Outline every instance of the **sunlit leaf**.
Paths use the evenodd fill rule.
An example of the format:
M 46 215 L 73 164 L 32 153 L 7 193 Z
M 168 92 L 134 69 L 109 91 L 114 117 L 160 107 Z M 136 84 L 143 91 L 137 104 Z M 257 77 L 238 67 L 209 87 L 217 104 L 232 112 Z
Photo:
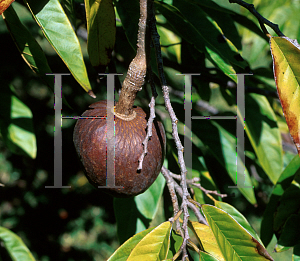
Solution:
M 0 98 L 1 109 L 0 114 L 0 127 L 3 138 L 10 151 L 17 154 L 25 155 L 35 159 L 37 151 L 36 138 L 34 133 L 32 117 L 33 118 L 31 110 L 20 100 L 15 96 L 8 86 L 2 86 L 2 92 Z
M 224 202 L 219 201 L 215 201 L 215 206 L 223 210 L 229 214 L 253 237 L 262 245 L 263 245 L 260 238 L 259 237 L 256 232 L 252 227 L 244 216 L 235 208 L 229 204 Z
M 200 251 L 199 254 L 199 261 L 219 261 L 223 259 L 218 259 L 211 255 L 205 252 Z
M 126 261 L 131 252 L 134 248 L 146 235 L 152 231 L 155 227 L 154 227 L 143 231 L 135 235 L 129 239 L 119 247 L 107 261 Z
M 15 261 L 20 261 L 18 260 L 27 261 L 34 261 L 35 259 L 27 247 L 19 236 L 7 229 L 3 227 L 0 227 L 0 241 L 2 241 L 12 260 Z
M 74 77 L 86 92 L 91 91 L 91 88 L 82 54 L 80 45 L 77 37 L 63 9 L 58 0 L 42 1 L 24 0 L 36 21 L 39 25 L 43 32 L 46 38 L 64 62 Z
M 191 221 L 190 223 L 189 221 L 189 226 L 196 235 L 200 246 L 203 246 L 205 252 L 209 253 L 220 261 L 224 261 L 225 260 L 220 249 L 218 245 L 215 237 L 210 227 L 210 226 L 205 225 L 200 223 Z
M 275 184 L 278 179 L 283 167 L 283 160 L 281 140 L 281 135 L 279 129 L 277 125 L 276 118 L 275 114 L 270 105 L 266 97 L 258 94 L 250 94 L 245 96 L 245 127 L 246 133 L 255 152 L 259 162 L 271 181 Z
M 286 37 L 270 37 L 270 46 L 272 54 L 273 62 L 273 66 L 274 76 L 278 92 L 286 121 L 289 128 L 290 132 L 298 151 L 300 157 L 300 68 L 299 64 L 300 58 L 300 47 L 296 40 L 293 40 Z
M 14 3 L 14 0 L 2 0 L 0 3 L 0 16 L 12 3 L 13 1 Z
M 162 260 L 166 259 L 170 243 L 170 234 L 172 226 L 171 222 L 168 221 L 163 223 L 157 227 L 145 236 L 135 247 L 132 251 L 127 260 L 127 261 L 154 260 Z
M 229 214 L 224 211 L 213 206 L 207 205 L 202 205 L 202 210 L 213 232 L 224 257 L 226 261 L 227 260 L 237 261 L 238 260 L 255 260 L 260 261 L 273 260 L 271 256 L 267 252 L 263 246 L 255 239 L 240 225 Z
M 98 72 L 99 71 L 105 72 L 105 68 L 108 64 L 111 58 L 111 53 L 113 49 L 115 42 L 116 33 L 115 16 L 114 8 L 112 0 L 85 0 L 86 15 L 87 19 L 88 41 L 88 51 L 90 60 L 92 65 L 99 68 Z

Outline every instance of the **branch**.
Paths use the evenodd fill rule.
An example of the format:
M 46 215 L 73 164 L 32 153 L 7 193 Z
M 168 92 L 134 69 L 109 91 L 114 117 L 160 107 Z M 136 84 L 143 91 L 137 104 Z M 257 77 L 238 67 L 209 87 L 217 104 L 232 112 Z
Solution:
M 172 135 L 176 145 L 178 152 L 178 162 L 180 166 L 181 176 L 181 187 L 183 191 L 182 199 L 181 210 L 183 210 L 183 221 L 182 228 L 184 233 L 183 242 L 181 247 L 182 253 L 182 261 L 188 260 L 187 248 L 187 243 L 189 239 L 188 228 L 187 224 L 189 215 L 188 210 L 188 199 L 190 195 L 187 189 L 186 177 L 187 171 L 185 164 L 183 155 L 184 149 L 179 138 L 177 126 L 178 120 L 176 116 L 170 101 L 168 88 L 164 73 L 163 66 L 161 51 L 160 40 L 159 42 L 160 37 L 157 31 L 156 25 L 156 21 L 155 16 L 152 9 L 151 21 L 150 19 L 151 33 L 152 39 L 154 43 L 158 68 L 159 76 L 163 92 L 164 99 L 166 108 L 170 116 L 172 123 Z
M 143 144 L 144 148 L 143 152 L 139 159 L 139 165 L 137 170 L 140 171 L 142 168 L 143 160 L 147 153 L 148 152 L 147 147 L 149 139 L 152 137 L 152 130 L 153 122 L 156 116 L 155 115 L 155 99 L 157 95 L 155 88 L 154 82 L 153 80 L 152 71 L 149 65 L 148 71 L 150 78 L 150 82 L 152 93 L 151 101 L 150 101 L 149 105 L 150 109 L 150 113 L 149 118 L 147 124 L 147 133 L 145 138 L 142 144 Z
M 263 25 L 265 24 L 272 28 L 278 36 L 285 36 L 280 30 L 278 24 L 275 24 L 271 22 L 258 13 L 255 8 L 253 4 L 249 4 L 241 0 L 229 0 L 230 3 L 236 3 L 242 6 L 250 11 L 258 20 L 260 24 L 262 31 L 267 35 L 269 34 L 265 26 Z

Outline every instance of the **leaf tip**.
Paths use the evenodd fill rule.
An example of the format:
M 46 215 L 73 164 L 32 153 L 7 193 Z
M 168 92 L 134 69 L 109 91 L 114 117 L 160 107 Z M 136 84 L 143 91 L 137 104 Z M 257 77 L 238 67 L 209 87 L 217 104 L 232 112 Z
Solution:
M 88 93 L 90 97 L 95 98 L 96 98 L 96 96 L 91 89 L 90 91 L 89 89 Z

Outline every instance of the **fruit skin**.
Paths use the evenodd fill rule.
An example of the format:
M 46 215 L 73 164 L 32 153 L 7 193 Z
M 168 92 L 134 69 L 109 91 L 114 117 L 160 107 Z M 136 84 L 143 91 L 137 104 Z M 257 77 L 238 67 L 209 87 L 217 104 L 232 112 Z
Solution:
M 137 107 L 133 109 L 136 113 L 136 119 L 129 121 L 125 121 L 115 116 L 115 186 L 122 186 L 122 188 L 98 188 L 98 186 L 106 186 L 106 119 L 79 119 L 75 125 L 73 137 L 74 145 L 84 167 L 86 175 L 90 183 L 102 191 L 115 197 L 129 197 L 137 195 L 148 189 L 155 180 L 160 172 L 164 160 L 166 139 L 163 126 L 160 122 L 154 121 L 152 127 L 152 136 L 149 141 L 147 146 L 148 152 L 143 161 L 143 168 L 139 173 L 137 172 L 138 164 L 138 160 L 143 151 L 143 141 L 146 137 L 147 123 L 148 118 L 145 112 L 141 108 Z M 84 112 L 82 116 L 106 116 L 106 101 L 99 101 L 89 106 L 90 109 Z

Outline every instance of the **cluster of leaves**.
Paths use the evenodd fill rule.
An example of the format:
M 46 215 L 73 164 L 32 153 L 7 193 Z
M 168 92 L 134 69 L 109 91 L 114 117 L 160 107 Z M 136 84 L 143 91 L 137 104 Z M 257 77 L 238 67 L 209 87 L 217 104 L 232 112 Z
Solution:
M 299 189 L 300 161 L 295 148 L 289 136 L 289 130 L 283 115 L 284 111 L 289 127 L 295 130 L 296 135 L 290 131 L 296 141 L 299 134 L 300 94 L 299 50 L 291 43 L 281 42 L 283 38 L 271 38 L 273 62 L 280 61 L 276 77 L 276 83 L 280 93 L 283 111 L 276 96 L 276 87 L 272 70 L 273 66 L 269 46 L 269 39 L 262 33 L 255 20 L 237 6 L 215 0 L 168 0 L 155 2 L 157 26 L 161 39 L 164 68 L 170 88 L 171 101 L 178 119 L 178 129 L 182 142 L 185 134 L 184 123 L 184 78 L 176 74 L 189 73 L 201 74 L 192 78 L 192 116 L 233 116 L 237 115 L 236 96 L 237 73 L 253 74 L 245 77 L 245 151 L 246 157 L 244 178 L 247 188 L 228 189 L 236 183 L 237 164 L 243 165 L 241 158 L 236 153 L 236 122 L 225 120 L 192 120 L 192 164 L 187 175 L 188 180 L 196 177 L 201 179 L 201 187 L 230 195 L 226 200 L 231 204 L 224 203 L 220 197 L 210 198 L 197 187 L 192 185 L 193 199 L 202 204 L 202 212 L 210 226 L 199 224 L 192 215 L 189 222 L 191 238 L 189 253 L 191 258 L 203 260 L 246 260 L 250 257 L 260 260 L 272 259 L 264 249 L 271 241 L 275 233 L 277 240 L 276 251 L 281 252 L 294 247 L 293 260 L 300 260 L 299 243 Z M 31 13 L 47 40 L 75 78 L 85 91 L 91 91 L 91 85 L 97 85 L 88 79 L 96 72 L 84 62 L 84 46 L 88 51 L 90 62 L 99 73 L 107 64 L 110 72 L 126 72 L 128 64 L 135 54 L 137 29 L 139 16 L 139 5 L 137 0 L 101 1 L 85 1 L 86 15 L 82 15 L 85 2 L 78 0 L 64 0 L 61 5 L 58 0 L 44 1 L 24 1 L 24 5 Z M 166 188 L 164 178 L 160 175 L 156 182 L 144 193 L 132 199 L 114 199 L 114 205 L 118 237 L 122 245 L 108 260 L 158 260 L 173 259 L 180 247 L 183 239 L 172 228 L 172 221 L 165 221 L 172 216 L 171 201 Z M 11 83 L 5 81 L 1 87 L 0 127 L 3 140 L 11 152 L 33 158 L 39 153 L 33 128 L 33 114 L 21 100 Z M 32 70 L 40 76 L 44 84 L 53 89 L 53 78 L 45 75 L 57 70 L 50 66 L 45 55 L 46 48 L 41 48 L 33 31 L 26 28 L 14 9 L 23 10 L 19 3 L 14 3 L 3 14 L 4 21 L 22 57 Z M 285 34 L 291 38 L 300 39 L 299 5 L 297 1 L 261 1 L 258 10 L 266 17 L 278 23 Z M 159 95 L 156 101 L 157 116 L 164 123 L 168 140 L 165 164 L 173 173 L 178 173 L 176 149 L 172 139 L 171 121 L 165 110 L 161 90 L 157 88 Z M 29 261 L 34 259 L 29 251 L 12 232 L 2 228 L 0 237 L 9 253 L 14 256 L 16 244 L 21 246 Z M 260 238 L 244 216 L 229 204 L 234 205 L 249 216 L 249 210 L 263 216 Z M 63 108 L 70 115 L 78 115 L 90 99 L 78 103 L 65 93 L 66 99 L 74 109 Z M 135 104 L 146 108 L 149 101 L 149 86 L 145 86 Z M 159 87 L 154 51 L 150 62 L 154 72 L 154 79 Z M 78 37 L 80 30 L 87 31 L 87 44 Z M 105 99 L 105 92 L 99 90 L 96 96 Z M 109 55 L 115 41 L 114 55 Z M 115 20 L 115 14 L 117 23 L 115 28 L 110 21 Z M 77 238 L 74 234 L 62 238 Z M 71 174 L 67 183 L 72 183 Z M 72 242 L 71 247 L 76 248 L 76 244 Z

